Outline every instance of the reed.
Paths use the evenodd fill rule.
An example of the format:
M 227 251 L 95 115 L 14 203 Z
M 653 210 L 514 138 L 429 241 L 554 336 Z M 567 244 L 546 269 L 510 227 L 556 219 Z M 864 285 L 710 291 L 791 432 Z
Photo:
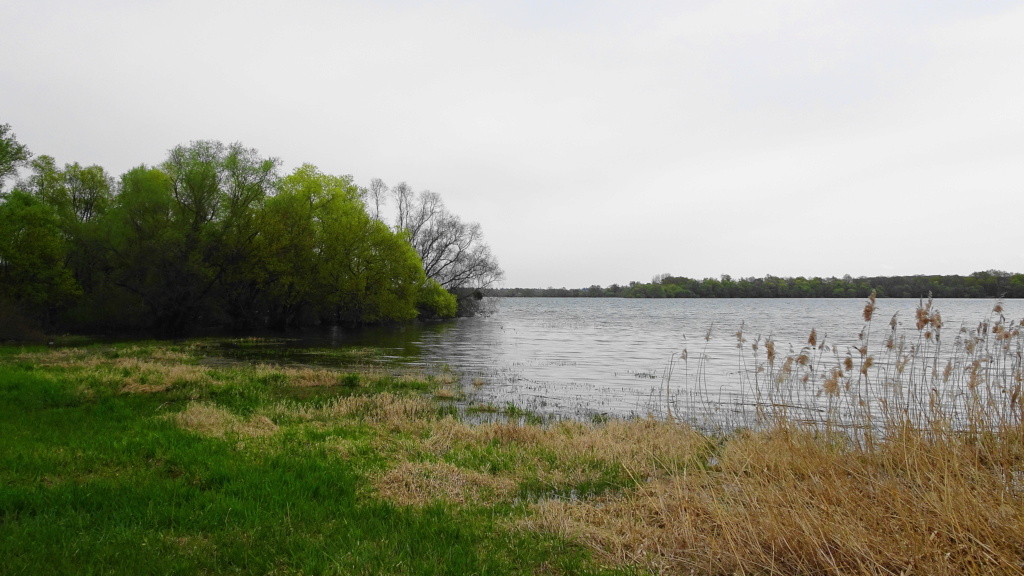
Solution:
M 849 353 L 827 343 L 812 329 L 805 346 L 782 356 L 771 337 L 750 346 L 749 369 L 741 372 L 744 406 L 731 412 L 733 431 L 724 430 L 720 412 L 699 413 L 722 399 L 688 396 L 686 405 L 667 409 L 666 414 L 687 414 L 692 426 L 679 424 L 681 435 L 703 428 L 717 447 L 707 468 L 693 468 L 635 483 L 634 489 L 584 502 L 546 501 L 535 505 L 529 528 L 545 530 L 586 543 L 609 561 L 642 566 L 664 574 L 1024 574 L 1024 432 L 1021 401 L 1021 323 L 1006 320 L 999 304 L 977 325 L 947 337 L 941 315 L 930 299 L 920 301 L 912 334 L 899 333 L 894 317 L 878 343 L 872 336 L 877 305 L 873 295 L 863 307 L 864 327 Z M 699 363 L 696 379 L 685 387 L 707 394 Z

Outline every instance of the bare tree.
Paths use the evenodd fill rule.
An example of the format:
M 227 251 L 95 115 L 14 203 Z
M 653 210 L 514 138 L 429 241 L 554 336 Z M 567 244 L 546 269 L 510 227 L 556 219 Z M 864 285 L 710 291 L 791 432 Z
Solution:
M 411 205 L 415 202 L 414 194 L 411 187 L 406 182 L 401 182 L 392 188 L 390 192 L 395 201 L 397 214 L 397 218 L 395 226 L 396 229 L 402 229 L 406 228 L 405 224 L 412 209 Z
M 373 178 L 367 191 L 369 199 L 372 203 L 372 212 L 371 217 L 376 220 L 382 220 L 381 213 L 381 207 L 386 203 L 389 190 L 388 186 L 379 178 Z
M 415 196 L 409 186 L 403 182 L 392 188 L 391 192 L 396 201 L 398 211 L 395 229 L 408 231 L 410 241 L 422 260 L 426 275 L 451 292 L 468 288 L 481 288 L 489 286 L 503 277 L 503 272 L 483 239 L 482 231 L 479 223 L 465 223 L 457 216 L 447 211 L 439 194 L 427 190 Z

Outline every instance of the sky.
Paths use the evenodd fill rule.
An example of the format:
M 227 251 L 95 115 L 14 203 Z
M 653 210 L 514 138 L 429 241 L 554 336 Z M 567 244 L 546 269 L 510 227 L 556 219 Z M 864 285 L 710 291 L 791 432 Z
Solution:
M 139 164 L 159 164 L 174 146 L 205 138 L 240 143 L 281 159 L 284 173 L 308 162 L 331 174 L 350 174 L 362 186 L 374 178 L 440 193 L 450 211 L 481 225 L 486 240 L 505 272 L 504 287 L 576 287 L 644 282 L 661 273 L 697 278 L 720 277 L 964 274 L 993 269 L 1024 273 L 1024 2 L 929 0 L 422 1 L 0 0 L 0 118 L 34 154 L 50 154 L 60 163 L 98 164 L 116 176 Z

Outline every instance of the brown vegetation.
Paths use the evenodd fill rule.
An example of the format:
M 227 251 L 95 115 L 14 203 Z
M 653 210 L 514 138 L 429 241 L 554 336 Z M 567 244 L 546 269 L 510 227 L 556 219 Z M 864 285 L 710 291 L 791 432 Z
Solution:
M 960 331 L 948 353 L 941 352 L 942 319 L 929 302 L 922 302 L 916 316 L 917 340 L 896 334 L 894 321 L 882 350 L 874 353 L 870 344 L 870 322 L 877 308 L 873 296 L 864 308 L 865 327 L 854 359 L 818 343 L 813 331 L 806 348 L 779 360 L 770 339 L 761 358 L 755 343 L 757 422 L 747 430 L 724 435 L 708 468 L 688 468 L 665 477 L 637 481 L 632 490 L 587 501 L 551 500 L 537 503 L 524 527 L 550 531 L 585 542 L 609 561 L 643 565 L 667 574 L 1024 574 L 1024 432 L 1020 397 L 1022 341 L 1018 323 L 1005 321 L 1000 305 L 976 329 Z

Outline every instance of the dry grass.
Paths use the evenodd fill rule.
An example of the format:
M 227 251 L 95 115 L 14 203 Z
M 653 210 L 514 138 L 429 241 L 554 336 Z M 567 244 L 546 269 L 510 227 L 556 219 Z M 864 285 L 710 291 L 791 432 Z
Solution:
M 474 447 L 493 446 L 516 451 L 521 469 L 542 473 L 560 471 L 595 463 L 621 468 L 628 475 L 641 478 L 650 478 L 666 472 L 683 469 L 708 450 L 709 442 L 705 437 L 687 426 L 651 420 L 614 420 L 604 424 L 589 424 L 571 421 L 565 421 L 547 427 L 513 422 L 500 422 L 471 425 L 448 418 L 437 422 L 423 441 L 423 446 L 432 454 L 442 456 Z
M 457 392 L 448 386 L 444 386 L 435 390 L 433 394 L 435 398 L 442 399 L 454 399 L 458 396 Z
M 956 335 L 951 346 L 942 342 L 942 318 L 929 302 L 922 302 L 916 315 L 916 338 L 898 334 L 892 321 L 880 347 L 871 341 L 871 321 L 878 308 L 873 297 L 864 307 L 865 327 L 850 355 L 843 355 L 819 341 L 813 330 L 805 348 L 782 357 L 770 339 L 754 349 L 754 390 L 757 420 L 745 431 L 724 434 L 710 468 L 690 468 L 636 481 L 634 490 L 579 502 L 539 501 L 521 527 L 558 533 L 587 544 L 609 561 L 642 565 L 666 574 L 936 574 L 1024 574 L 1024 431 L 1020 394 L 1023 341 L 1018 323 L 1005 321 L 997 305 L 993 317 Z
M 380 495 L 400 505 L 422 506 L 435 501 L 443 501 L 456 504 L 489 504 L 509 498 L 517 488 L 517 482 L 512 478 L 500 475 L 488 474 L 462 468 L 443 462 L 403 462 L 375 479 L 374 486 Z
M 164 391 L 175 385 L 210 385 L 212 381 L 209 368 L 187 363 L 194 358 L 186 353 L 158 347 L 148 348 L 132 346 L 118 350 L 117 356 L 109 357 L 95 350 L 76 348 L 51 349 L 43 352 L 25 353 L 14 356 L 16 360 L 69 371 L 83 378 L 91 378 L 100 383 L 114 387 L 123 393 L 151 393 Z
M 388 453 L 394 452 L 394 446 L 389 445 L 397 443 L 395 433 L 421 435 L 428 430 L 438 418 L 438 405 L 429 396 L 394 394 L 385 392 L 371 395 L 347 396 L 333 398 L 321 405 L 312 405 L 291 401 L 281 402 L 266 408 L 261 412 L 275 420 L 296 420 L 312 425 L 321 427 L 349 423 L 357 423 L 371 428 L 382 438 L 381 449 Z
M 205 388 L 216 385 L 225 372 L 251 379 L 279 382 L 289 387 L 308 388 L 361 385 L 377 380 L 385 379 L 399 384 L 437 380 L 419 370 L 406 368 L 363 365 L 348 367 L 344 370 L 304 366 L 283 366 L 251 363 L 201 357 L 201 346 L 186 347 L 182 350 L 173 350 L 158 346 L 127 346 L 111 350 L 76 348 L 61 348 L 14 355 L 13 360 L 62 369 L 113 387 L 123 393 L 151 393 L 164 391 L 176 386 L 188 386 Z M 443 382 L 450 382 L 452 376 L 447 372 L 438 377 Z
M 969 464 L 949 455 L 948 447 L 931 446 L 909 453 L 899 451 L 868 454 L 861 451 L 837 449 L 804 431 L 778 430 L 738 435 L 724 445 L 719 469 L 705 471 L 697 470 L 639 484 L 633 493 L 583 502 L 546 501 L 538 504 L 524 526 L 556 533 L 583 541 L 611 561 L 646 565 L 667 574 L 1024 574 L 1024 515 L 1020 487 L 1007 486 L 1000 470 Z
M 166 416 L 182 428 L 207 437 L 224 438 L 229 435 L 235 435 L 241 437 L 260 437 L 269 436 L 277 432 L 278 426 L 264 415 L 254 415 L 244 420 L 223 408 L 211 404 L 193 402 L 188 405 L 185 410 Z
M 688 466 L 701 465 L 709 444 L 704 437 L 685 426 L 650 420 L 620 421 L 598 426 L 566 421 L 549 427 L 511 422 L 472 425 L 447 417 L 425 423 L 420 415 L 412 414 L 419 425 L 407 421 L 400 425 L 389 419 L 391 428 L 416 432 L 410 437 L 380 436 L 374 449 L 396 464 L 376 477 L 375 485 L 380 495 L 403 505 L 424 505 L 438 499 L 456 503 L 491 503 L 536 494 L 575 492 L 577 486 L 596 486 L 610 476 L 628 484 L 631 478 L 653 479 L 667 476 Z M 409 418 L 409 411 L 405 413 L 394 418 Z

